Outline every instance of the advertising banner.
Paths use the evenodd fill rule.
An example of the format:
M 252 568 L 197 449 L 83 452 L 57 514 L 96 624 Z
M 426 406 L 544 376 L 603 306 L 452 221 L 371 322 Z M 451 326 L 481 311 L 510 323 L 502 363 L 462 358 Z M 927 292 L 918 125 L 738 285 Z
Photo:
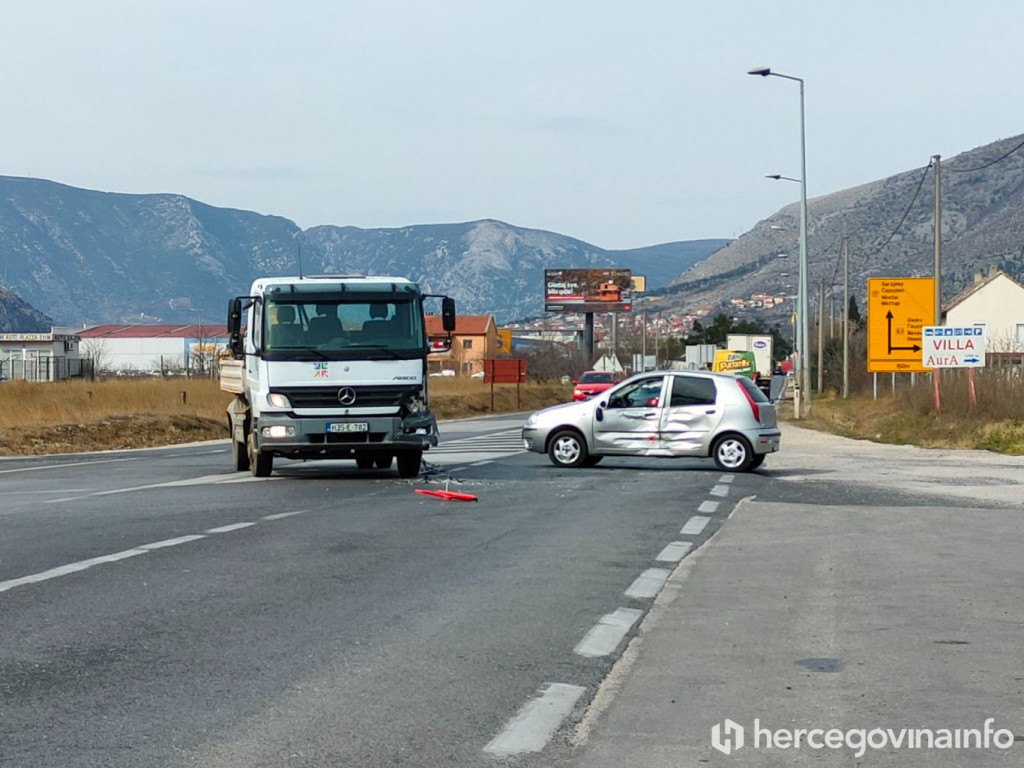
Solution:
M 631 271 L 623 269 L 545 269 L 545 310 L 553 312 L 630 312 L 632 308 Z

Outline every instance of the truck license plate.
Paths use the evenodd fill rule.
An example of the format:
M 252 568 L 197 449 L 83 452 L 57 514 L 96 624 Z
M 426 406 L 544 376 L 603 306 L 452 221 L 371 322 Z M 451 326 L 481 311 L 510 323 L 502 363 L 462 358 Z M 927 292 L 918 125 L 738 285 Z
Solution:
M 362 422 L 357 422 L 355 423 L 328 423 L 327 427 L 327 431 L 331 433 L 360 432 L 368 432 L 368 423 Z

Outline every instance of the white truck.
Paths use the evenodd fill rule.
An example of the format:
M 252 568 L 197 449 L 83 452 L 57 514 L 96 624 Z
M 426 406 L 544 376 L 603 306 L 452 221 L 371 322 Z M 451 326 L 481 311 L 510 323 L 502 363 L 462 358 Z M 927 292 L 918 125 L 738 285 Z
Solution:
M 422 293 L 417 285 L 402 277 L 346 276 L 268 277 L 254 280 L 249 295 L 230 300 L 228 313 L 229 355 L 221 359 L 220 388 L 235 395 L 227 410 L 234 468 L 263 478 L 272 475 L 274 457 L 297 459 L 354 459 L 360 468 L 389 468 L 396 460 L 399 477 L 415 477 L 420 471 L 423 451 L 437 445 L 438 431 L 427 397 L 427 355 L 449 350 L 455 323 L 454 299 Z M 442 324 L 448 339 L 433 349 L 428 342 L 424 320 L 424 299 L 441 298 Z

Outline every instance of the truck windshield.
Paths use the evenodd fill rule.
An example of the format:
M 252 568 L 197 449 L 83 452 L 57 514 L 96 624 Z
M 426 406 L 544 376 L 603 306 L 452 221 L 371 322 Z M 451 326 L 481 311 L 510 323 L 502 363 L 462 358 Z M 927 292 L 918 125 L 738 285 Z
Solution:
M 352 359 L 377 356 L 404 359 L 422 358 L 425 354 L 425 341 L 418 300 L 403 297 L 399 300 L 393 296 L 351 301 L 325 300 L 322 295 L 308 300 L 293 296 L 268 298 L 264 315 L 264 350 L 269 358 Z

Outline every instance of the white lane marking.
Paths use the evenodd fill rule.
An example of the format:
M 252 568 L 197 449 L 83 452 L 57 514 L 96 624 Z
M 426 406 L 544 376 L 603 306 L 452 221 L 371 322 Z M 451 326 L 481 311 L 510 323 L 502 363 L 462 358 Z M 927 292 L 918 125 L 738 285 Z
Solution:
M 69 467 L 86 466 L 96 464 L 131 461 L 139 460 L 135 457 L 128 458 L 108 459 L 94 461 L 76 462 L 61 463 L 43 466 L 26 467 L 13 469 L 0 470 L 0 474 L 4 474 L 18 472 L 38 471 L 50 469 L 61 469 Z
M 205 538 L 206 535 L 198 534 L 188 535 L 175 538 L 154 542 L 149 544 L 139 545 L 140 549 L 152 550 L 175 546 L 197 540 Z
M 263 477 L 257 477 L 249 475 L 241 477 L 225 480 L 216 484 L 232 484 L 254 482 L 260 482 L 281 480 L 285 479 L 279 476 Z
M 493 463 L 493 460 L 483 460 L 485 461 L 481 461 L 468 465 L 472 467 L 477 467 L 487 465 Z
M 47 504 L 61 503 L 76 500 L 85 497 L 64 497 L 55 499 L 47 500 L 42 503 Z
M 626 596 L 639 599 L 646 599 L 653 598 L 660 590 L 667 580 L 670 574 L 669 570 L 661 568 L 651 568 L 644 571 L 631 585 L 624 593 Z
M 134 548 L 111 554 L 72 563 L 34 574 L 6 581 L 0 582 L 0 593 L 7 591 L 15 587 L 44 581 L 87 569 L 95 565 L 114 562 L 144 554 L 149 551 L 141 548 Z
M 264 521 L 271 521 L 283 519 L 289 517 L 300 515 L 305 513 L 309 510 L 297 510 L 299 511 L 294 511 L 270 514 L 259 518 Z
M 147 489 L 160 488 L 189 487 L 187 486 L 214 484 L 230 481 L 234 478 L 234 474 L 229 474 L 221 473 L 221 474 L 201 476 L 197 477 L 174 481 L 108 490 L 94 493 L 89 495 L 96 496 L 104 496 L 124 493 Z
M 506 725 L 502 731 L 484 747 L 483 752 L 499 757 L 504 757 L 529 752 L 540 752 L 545 747 L 564 720 L 570 713 L 586 689 L 580 686 L 550 682 L 539 696 L 528 701 Z
M 70 492 L 79 493 L 84 493 L 92 491 L 92 488 L 69 489 L 63 488 L 65 489 L 45 490 L 13 491 L 7 492 L 0 492 L 0 496 L 29 495 L 41 495 L 57 493 L 66 493 Z
M 710 520 L 707 516 L 695 515 L 686 522 L 680 532 L 683 535 L 700 535 Z
M 730 484 L 734 482 L 735 476 L 730 474 L 720 476 L 719 482 L 722 483 Z
M 608 655 L 614 651 L 627 633 L 642 614 L 641 609 L 627 608 L 618 608 L 614 613 L 604 615 L 599 621 L 584 637 L 577 645 L 574 650 L 576 654 L 590 658 L 594 658 Z
M 242 522 L 209 529 L 204 532 L 208 534 L 214 534 L 225 533 L 249 527 L 254 526 L 255 522 Z
M 698 512 L 705 513 L 715 513 L 720 505 L 720 502 L 714 501 L 704 501 L 698 508 Z
M 659 554 L 656 558 L 657 561 L 666 562 L 678 562 L 689 553 L 693 546 L 692 542 L 686 542 L 676 541 L 667 545 Z
M 729 485 L 714 485 L 710 491 L 710 494 L 714 496 L 724 497 L 728 495 L 729 491 Z

